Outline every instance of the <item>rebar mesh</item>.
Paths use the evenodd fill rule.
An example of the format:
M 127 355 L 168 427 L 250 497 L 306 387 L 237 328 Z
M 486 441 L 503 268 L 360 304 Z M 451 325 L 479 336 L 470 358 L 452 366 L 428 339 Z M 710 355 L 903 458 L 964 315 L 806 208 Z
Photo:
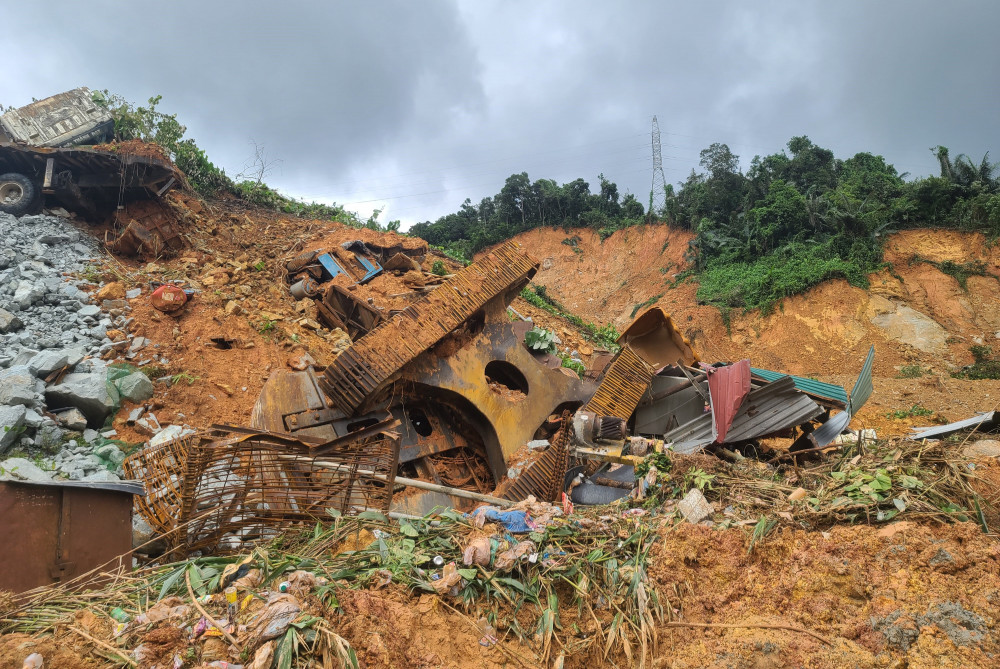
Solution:
M 399 436 L 389 431 L 342 445 L 319 456 L 324 444 L 311 444 L 272 433 L 232 434 L 223 438 L 201 435 L 141 450 L 126 461 L 126 471 L 144 477 L 149 493 L 138 509 L 149 523 L 162 532 L 178 529 L 170 536 L 172 546 L 208 552 L 235 550 L 247 543 L 270 540 L 290 526 L 329 516 L 329 509 L 350 516 L 363 509 L 389 510 L 399 454 Z

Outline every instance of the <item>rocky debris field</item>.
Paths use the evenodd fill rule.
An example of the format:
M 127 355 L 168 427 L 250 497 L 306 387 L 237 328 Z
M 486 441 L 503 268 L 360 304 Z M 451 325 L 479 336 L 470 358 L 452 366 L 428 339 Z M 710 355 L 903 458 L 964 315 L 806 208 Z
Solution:
M 46 481 L 56 479 L 91 482 L 119 481 L 124 453 L 109 422 L 124 400 L 139 404 L 153 397 L 153 382 L 138 366 L 167 360 L 143 339 L 128 334 L 132 321 L 128 299 L 140 296 L 142 288 L 126 291 L 120 284 L 94 285 L 91 264 L 103 255 L 95 239 L 66 217 L 49 215 L 14 217 L 0 213 L 0 480 Z M 162 429 L 154 417 L 140 408 L 133 410 L 152 436 Z M 114 352 L 122 353 L 131 364 L 110 364 L 105 360 Z M 173 425 L 166 435 L 175 437 L 184 427 Z

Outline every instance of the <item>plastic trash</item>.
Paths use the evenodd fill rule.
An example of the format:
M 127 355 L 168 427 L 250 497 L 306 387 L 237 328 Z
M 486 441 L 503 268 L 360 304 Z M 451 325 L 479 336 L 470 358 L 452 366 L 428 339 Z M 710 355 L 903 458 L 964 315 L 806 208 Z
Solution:
M 503 511 L 496 507 L 484 506 L 476 509 L 470 514 L 466 515 L 472 517 L 478 527 L 482 527 L 487 521 L 502 523 L 508 531 L 514 533 L 526 533 L 535 529 L 529 524 L 527 512 L 522 510 L 513 510 Z
M 298 615 L 301 610 L 301 606 L 296 598 L 290 594 L 272 593 L 268 599 L 264 609 L 262 609 L 248 625 L 248 630 L 250 637 L 262 641 L 272 639 L 284 634 L 290 624 Z
M 286 582 L 289 585 L 287 591 L 296 596 L 302 598 L 309 594 L 318 584 L 318 579 L 313 573 L 303 570 L 295 570 L 288 578 Z
M 24 659 L 22 669 L 43 669 L 44 665 L 44 660 L 42 655 L 38 653 L 32 653 Z
M 497 637 L 495 628 L 483 616 L 477 623 L 479 628 L 483 635 L 479 642 L 480 645 L 488 648 L 491 647 L 497 643 Z
M 162 312 L 172 312 L 182 308 L 188 298 L 184 290 L 177 286 L 170 284 L 164 284 L 154 290 L 150 297 L 150 301 L 153 307 Z
M 157 603 L 146 612 L 135 617 L 134 622 L 138 626 L 173 618 L 188 618 L 192 607 L 183 604 L 183 600 L 175 596 L 171 596 L 165 598 Z
M 479 537 L 471 542 L 466 548 L 463 554 L 463 564 L 468 566 L 474 564 L 486 567 L 489 566 L 491 557 L 491 543 L 489 537 Z
M 462 576 L 457 572 L 457 567 L 454 562 L 450 562 L 444 567 L 440 578 L 432 582 L 432 585 L 439 594 L 447 594 L 456 586 L 460 583 Z
M 525 540 L 520 542 L 510 549 L 497 555 L 494 568 L 499 571 L 506 571 L 512 568 L 519 559 L 526 558 L 531 554 L 537 552 L 537 547 L 535 543 L 529 540 Z
M 110 616 L 115 620 L 120 623 L 128 623 L 132 618 L 122 609 L 118 607 L 114 607 L 110 612 Z
M 251 663 L 247 667 L 247 669 L 270 669 L 273 662 L 275 641 L 269 641 L 258 648 Z
M 278 586 L 278 588 L 279 592 L 284 593 L 288 592 L 290 585 L 291 584 L 287 581 L 282 581 Z

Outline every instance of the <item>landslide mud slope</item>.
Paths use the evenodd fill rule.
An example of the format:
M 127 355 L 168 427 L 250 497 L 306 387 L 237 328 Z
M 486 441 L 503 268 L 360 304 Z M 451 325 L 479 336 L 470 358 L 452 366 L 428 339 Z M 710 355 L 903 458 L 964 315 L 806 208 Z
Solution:
M 885 244 L 888 268 L 870 276 L 869 290 L 851 286 L 844 280 L 832 280 L 784 301 L 769 314 L 733 312 L 728 330 L 718 309 L 696 303 L 697 282 L 693 278 L 677 283 L 676 275 L 689 267 L 684 257 L 694 236 L 689 232 L 658 225 L 624 229 L 603 241 L 590 229 L 537 228 L 516 237 L 543 263 L 533 282 L 546 286 L 548 293 L 572 312 L 597 323 L 612 323 L 621 330 L 644 305 L 658 305 L 673 315 L 677 324 L 708 361 L 750 359 L 754 365 L 814 377 L 851 387 L 869 346 L 875 345 L 876 396 L 860 417 L 870 427 L 892 427 L 896 433 L 912 423 L 926 424 L 929 418 L 886 422 L 886 412 L 909 408 L 917 403 L 936 412 L 936 420 L 957 420 L 993 408 L 1000 400 L 1000 381 L 959 381 L 950 374 L 973 360 L 968 347 L 980 343 L 1000 350 L 1000 279 L 1000 249 L 987 245 L 983 235 L 941 230 L 910 230 L 894 234 Z M 934 264 L 949 261 L 958 264 L 978 262 L 989 276 L 969 276 L 965 288 Z M 922 371 L 918 378 L 900 379 L 902 367 L 918 365 Z

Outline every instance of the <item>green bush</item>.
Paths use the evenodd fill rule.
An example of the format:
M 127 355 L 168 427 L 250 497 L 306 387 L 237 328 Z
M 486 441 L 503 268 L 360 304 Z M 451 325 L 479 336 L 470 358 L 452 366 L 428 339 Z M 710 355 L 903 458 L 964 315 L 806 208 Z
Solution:
M 751 262 L 712 262 L 701 274 L 697 297 L 700 302 L 724 309 L 761 309 L 766 315 L 780 299 L 803 292 L 829 278 L 845 278 L 853 284 L 867 287 L 867 273 L 876 269 L 863 258 L 860 262 L 843 259 L 831 250 L 832 243 L 822 244 L 793 243 Z
M 984 345 L 972 345 L 969 350 L 974 359 L 974 363 L 953 374 L 952 377 L 974 380 L 996 380 L 1000 379 L 1000 360 L 994 357 L 992 348 Z

